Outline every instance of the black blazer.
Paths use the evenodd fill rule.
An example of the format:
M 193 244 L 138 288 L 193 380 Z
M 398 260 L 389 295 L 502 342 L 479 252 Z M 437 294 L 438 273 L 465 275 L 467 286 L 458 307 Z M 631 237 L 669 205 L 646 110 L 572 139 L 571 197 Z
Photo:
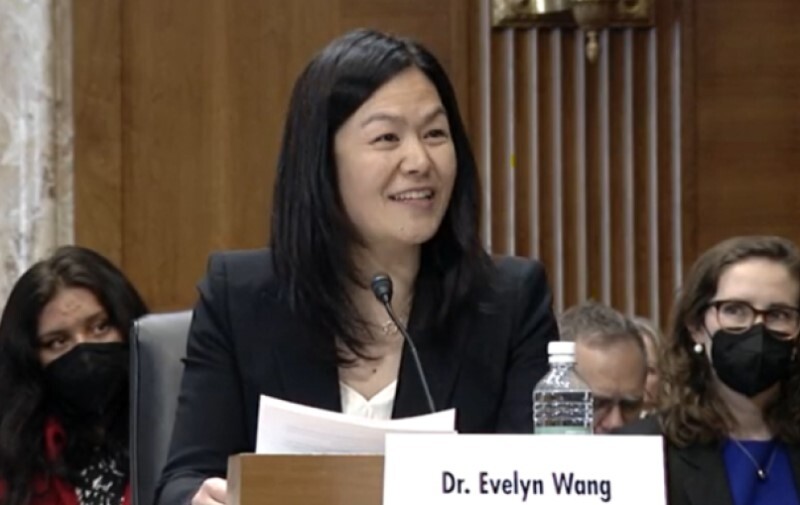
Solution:
M 683 448 L 675 446 L 665 439 L 665 451 L 668 501 L 668 505 L 734 505 L 729 486 L 728 479 L 722 452 L 722 445 L 718 443 L 693 445 Z M 622 428 L 618 433 L 627 434 L 663 435 L 659 421 L 656 417 L 651 417 Z M 788 448 L 796 490 L 800 481 L 800 446 L 790 444 Z
M 157 495 L 157 503 L 168 505 L 187 503 L 206 477 L 225 476 L 228 455 L 254 451 L 259 395 L 263 394 L 302 404 L 341 412 L 337 366 L 333 361 L 320 359 L 319 338 L 312 339 L 278 294 L 268 250 L 217 253 L 211 257 L 206 277 L 200 284 L 187 346 L 187 354 L 170 450 Z M 438 409 L 456 408 L 458 432 L 532 432 L 532 389 L 548 369 L 547 343 L 559 337 L 551 307 L 552 299 L 541 263 L 508 257 L 495 260 L 493 291 L 481 295 L 484 301 L 455 321 L 448 335 L 437 335 L 421 326 L 425 311 L 436 310 L 432 292 L 418 279 L 408 326 L 430 384 L 431 393 Z M 405 348 L 401 360 L 393 417 L 398 418 L 428 413 L 426 402 L 412 359 Z M 332 338 L 327 354 L 334 356 L 334 343 Z

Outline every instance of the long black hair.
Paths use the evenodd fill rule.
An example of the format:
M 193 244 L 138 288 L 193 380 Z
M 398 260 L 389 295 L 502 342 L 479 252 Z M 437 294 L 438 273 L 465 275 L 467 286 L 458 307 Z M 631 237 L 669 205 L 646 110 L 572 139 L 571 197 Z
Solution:
M 446 112 L 456 153 L 457 169 L 452 195 L 442 223 L 434 236 L 422 246 L 420 273 L 432 281 L 425 284 L 435 291 L 437 311 L 427 325 L 443 325 L 474 296 L 480 286 L 487 284 L 492 265 L 480 239 L 480 191 L 477 167 L 458 108 L 454 90 L 442 66 L 430 52 L 417 42 L 369 30 L 355 30 L 333 41 L 309 63 L 294 86 L 278 162 L 271 233 L 272 261 L 282 290 L 294 312 L 315 329 L 314 334 L 336 335 L 350 352 L 363 357 L 363 342 L 356 336 L 364 326 L 347 294 L 346 285 L 363 285 L 350 251 L 363 241 L 343 208 L 338 187 L 332 141 L 338 129 L 381 86 L 404 70 L 414 67 L 423 72 L 435 87 Z M 340 363 L 347 360 L 340 354 Z
M 119 269 L 101 255 L 89 249 L 75 246 L 65 246 L 57 250 L 52 256 L 35 264 L 20 277 L 12 289 L 0 321 L 0 479 L 5 480 L 6 490 L 3 505 L 23 505 L 29 502 L 34 478 L 38 475 L 60 474 L 81 470 L 65 467 L 65 461 L 54 462 L 48 461 L 45 454 L 44 429 L 46 421 L 53 409 L 47 403 L 43 369 L 37 354 L 37 334 L 39 317 L 44 308 L 61 289 L 75 287 L 84 288 L 93 293 L 108 315 L 110 324 L 127 340 L 128 331 L 134 320 L 147 313 L 147 307 L 136 290 Z M 123 448 L 127 445 L 127 425 L 108 433 L 119 438 L 115 443 Z M 72 446 L 68 430 L 65 451 Z M 126 424 L 128 415 L 122 413 L 118 417 Z M 127 406 L 127 395 L 123 403 Z

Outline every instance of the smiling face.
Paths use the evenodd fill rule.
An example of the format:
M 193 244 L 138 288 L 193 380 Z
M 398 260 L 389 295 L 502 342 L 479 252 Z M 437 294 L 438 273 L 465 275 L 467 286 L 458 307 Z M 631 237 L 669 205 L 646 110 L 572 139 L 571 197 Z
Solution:
M 418 69 L 413 67 L 400 73 L 377 90 L 336 132 L 334 146 L 338 183 L 344 209 L 368 248 L 389 246 L 420 245 L 433 237 L 438 229 L 447 210 L 456 174 L 456 156 L 446 113 L 434 84 Z

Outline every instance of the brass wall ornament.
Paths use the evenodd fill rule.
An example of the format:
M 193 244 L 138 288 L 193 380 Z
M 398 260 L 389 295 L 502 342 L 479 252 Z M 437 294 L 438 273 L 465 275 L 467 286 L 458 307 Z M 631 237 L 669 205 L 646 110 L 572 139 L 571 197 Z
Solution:
M 577 26 L 586 31 L 587 40 L 586 51 L 587 59 L 592 62 L 596 61 L 599 53 L 598 31 L 605 28 L 630 27 L 649 27 L 655 24 L 655 0 L 492 0 L 492 27 L 528 28 L 540 26 L 549 27 Z

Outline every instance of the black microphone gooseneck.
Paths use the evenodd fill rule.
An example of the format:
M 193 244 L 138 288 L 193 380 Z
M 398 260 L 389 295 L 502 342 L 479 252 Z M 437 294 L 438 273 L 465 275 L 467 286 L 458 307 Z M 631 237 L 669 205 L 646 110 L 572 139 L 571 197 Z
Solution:
M 393 293 L 393 283 L 391 279 L 388 275 L 380 273 L 373 276 L 371 283 L 371 288 L 374 295 L 379 302 L 381 302 L 392 321 L 401 333 L 409 347 L 415 363 L 416 367 L 426 398 L 431 413 L 435 413 L 436 409 L 431 395 L 426 377 L 415 345 L 405 327 L 396 316 L 391 305 Z

